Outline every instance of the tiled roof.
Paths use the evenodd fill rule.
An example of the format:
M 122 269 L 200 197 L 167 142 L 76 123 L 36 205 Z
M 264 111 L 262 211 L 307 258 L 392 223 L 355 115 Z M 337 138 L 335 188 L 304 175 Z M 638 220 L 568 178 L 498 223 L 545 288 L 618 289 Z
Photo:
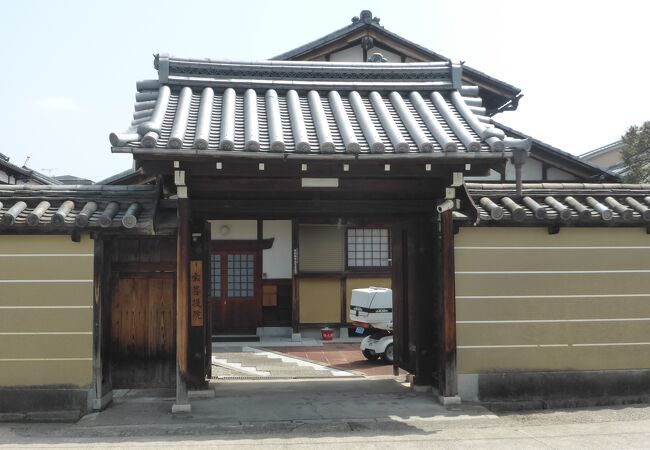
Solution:
M 478 210 L 480 221 L 497 222 L 532 222 L 545 223 L 550 222 L 572 224 L 617 224 L 650 226 L 650 184 L 606 184 L 584 183 L 523 183 L 523 191 L 521 196 L 516 195 L 516 188 L 514 184 L 468 183 L 466 187 Z
M 11 186 L 0 186 L 0 230 L 21 229 L 28 228 L 44 230 L 95 229 L 125 228 L 152 231 L 156 196 L 156 186 L 103 186 L 99 185 L 59 186 L 9 185 Z
M 164 150 L 166 155 L 209 154 L 213 152 L 258 152 L 314 154 L 437 153 L 441 154 L 505 152 L 513 148 L 528 149 L 530 141 L 509 138 L 486 117 L 476 86 L 462 86 L 462 66 L 446 62 L 401 64 L 379 63 L 329 63 L 269 61 L 258 63 L 247 63 L 181 59 L 159 54 L 155 63 L 159 73 L 159 80 L 139 82 L 132 125 L 125 133 L 112 133 L 109 138 L 114 151 L 141 153 Z
M 352 18 L 352 23 L 327 35 L 289 51 L 283 53 L 272 58 L 272 60 L 290 60 L 301 58 L 306 54 L 315 49 L 325 46 L 330 43 L 347 37 L 364 29 L 371 31 L 381 36 L 385 36 L 390 41 L 395 41 L 406 47 L 415 49 L 420 53 L 425 55 L 433 61 L 450 61 L 450 59 L 418 44 L 402 37 L 388 30 L 381 25 L 379 17 L 374 17 L 371 11 L 367 10 L 362 10 L 360 15 Z M 509 97 L 514 98 L 520 94 L 521 89 L 499 80 L 468 66 L 464 66 L 464 72 L 475 79 L 480 80 L 501 90 L 508 93 Z M 516 101 L 513 106 L 516 108 Z
M 149 174 L 145 175 L 141 169 L 131 168 L 99 181 L 96 183 L 103 185 L 136 185 L 151 184 L 156 181 L 156 175 Z

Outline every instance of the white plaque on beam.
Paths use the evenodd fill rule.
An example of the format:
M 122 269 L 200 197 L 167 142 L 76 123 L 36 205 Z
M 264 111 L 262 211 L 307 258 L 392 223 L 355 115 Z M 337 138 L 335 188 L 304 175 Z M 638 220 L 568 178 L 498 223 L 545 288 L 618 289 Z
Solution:
M 339 188 L 339 178 L 301 178 L 301 184 L 303 188 Z
M 185 185 L 185 171 L 183 170 L 176 170 L 174 171 L 175 183 L 177 186 L 181 185 Z
M 447 199 L 455 199 L 456 189 L 452 187 L 453 188 L 446 188 L 445 197 Z

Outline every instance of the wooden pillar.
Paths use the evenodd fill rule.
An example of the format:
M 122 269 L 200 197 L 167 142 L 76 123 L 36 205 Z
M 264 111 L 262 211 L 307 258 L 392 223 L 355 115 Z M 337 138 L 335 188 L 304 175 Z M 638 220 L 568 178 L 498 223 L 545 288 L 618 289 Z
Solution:
M 94 243 L 93 286 L 93 383 L 91 408 L 95 410 L 103 410 L 111 401 L 113 396 L 112 389 L 110 366 L 110 341 L 111 319 L 111 293 L 110 244 L 101 239 L 95 239 Z
M 299 281 L 297 277 L 298 273 L 298 254 L 299 250 L 298 246 L 299 238 L 298 234 L 299 232 L 299 227 L 298 222 L 294 219 L 292 222 L 292 256 L 291 254 L 292 262 L 292 330 L 293 336 L 297 337 L 300 332 L 299 324 L 300 322 L 300 311 L 299 286 L 298 288 Z
M 414 300 L 413 304 L 415 340 L 416 347 L 413 384 L 430 389 L 434 383 L 435 340 L 436 336 L 434 323 L 436 313 L 435 306 L 434 277 L 432 275 L 436 269 L 434 258 L 434 236 L 432 232 L 433 225 L 430 217 L 420 217 L 410 226 L 408 275 L 409 295 Z
M 441 292 L 442 290 L 440 317 L 441 326 L 439 354 L 439 394 L 442 399 L 458 398 L 457 375 L 456 323 L 455 298 L 455 275 L 454 252 L 454 237 L 452 211 L 448 210 L 440 215 L 441 255 Z
M 204 262 L 204 279 L 204 330 L 204 372 L 206 379 L 212 379 L 212 324 L 211 309 L 208 297 L 209 298 L 211 274 L 210 275 L 211 266 L 209 246 L 211 239 L 211 229 L 209 221 L 204 221 L 203 228 L 203 239 L 202 243 L 203 247 L 202 254 L 202 258 Z
M 176 338 L 177 372 L 176 400 L 172 408 L 172 413 L 185 412 L 191 412 L 191 407 L 189 401 L 187 388 L 188 372 L 189 296 L 189 269 L 191 237 L 190 224 L 189 198 L 179 198 L 177 206 L 178 221 L 177 236 L 176 299 Z

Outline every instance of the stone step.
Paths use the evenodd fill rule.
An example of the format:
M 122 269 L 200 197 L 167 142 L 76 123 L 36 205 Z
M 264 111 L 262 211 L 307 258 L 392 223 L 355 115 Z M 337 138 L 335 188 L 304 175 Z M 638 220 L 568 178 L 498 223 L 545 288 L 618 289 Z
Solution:
M 354 376 L 354 374 L 311 362 L 249 347 L 244 347 L 243 352 L 214 352 L 213 357 L 214 377 L 245 377 L 274 378 L 317 378 L 345 376 Z

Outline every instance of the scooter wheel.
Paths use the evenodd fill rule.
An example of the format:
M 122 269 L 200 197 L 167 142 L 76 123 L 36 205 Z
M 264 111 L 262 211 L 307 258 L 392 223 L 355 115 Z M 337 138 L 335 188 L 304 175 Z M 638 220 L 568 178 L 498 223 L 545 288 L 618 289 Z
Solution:
M 383 360 L 387 363 L 391 363 L 392 364 L 394 359 L 394 355 L 393 344 L 391 343 L 386 347 L 385 352 L 381 355 Z
M 363 350 L 362 353 L 366 359 L 370 360 L 371 361 L 377 360 L 379 357 L 379 355 L 373 352 L 372 353 L 368 350 Z

